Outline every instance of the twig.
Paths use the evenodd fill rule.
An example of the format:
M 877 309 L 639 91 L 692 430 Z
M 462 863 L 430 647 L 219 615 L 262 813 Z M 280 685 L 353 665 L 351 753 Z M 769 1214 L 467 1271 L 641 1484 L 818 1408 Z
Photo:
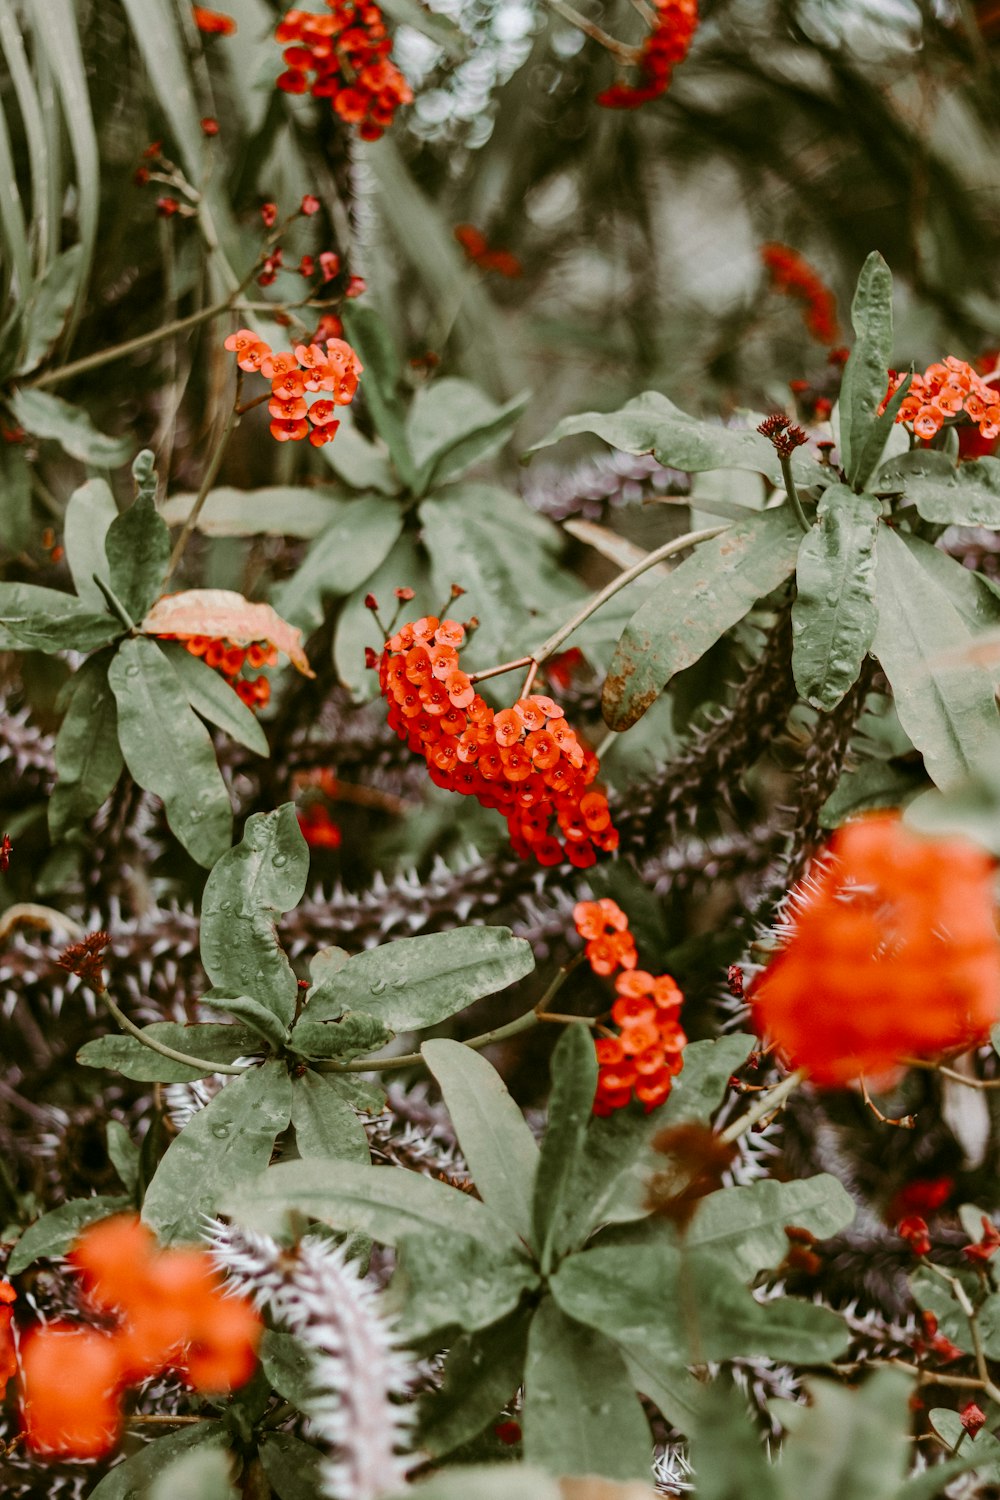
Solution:
M 905 1129 L 914 1129 L 916 1124 L 916 1116 L 911 1114 L 896 1118 L 887 1117 L 875 1104 L 870 1095 L 865 1077 L 861 1074 L 859 1080 L 864 1101 L 866 1105 L 881 1123 L 892 1126 Z
M 565 0 L 546 0 L 551 8 L 565 20 L 624 62 L 634 64 L 639 58 L 639 49 L 620 42 L 579 12 Z
M 776 1112 L 807 1077 L 807 1069 L 800 1068 L 788 1075 L 772 1089 L 762 1094 L 746 1112 L 726 1128 L 718 1137 L 720 1144 L 731 1144 L 748 1132 L 753 1125 L 767 1116 Z
M 242 371 L 237 370 L 236 390 L 233 405 L 222 432 L 210 459 L 193 506 L 171 554 L 164 580 L 168 582 L 177 568 L 219 470 L 230 438 L 240 420 L 240 398 L 242 387 Z

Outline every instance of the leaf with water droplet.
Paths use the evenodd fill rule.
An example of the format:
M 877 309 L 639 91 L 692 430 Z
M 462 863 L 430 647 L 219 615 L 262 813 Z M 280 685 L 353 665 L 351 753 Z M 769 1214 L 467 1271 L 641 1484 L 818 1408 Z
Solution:
M 205 1216 L 215 1212 L 223 1195 L 240 1192 L 240 1185 L 254 1179 L 267 1167 L 277 1136 L 288 1127 L 291 1113 L 291 1081 L 284 1063 L 276 1059 L 228 1081 L 216 1096 L 194 1115 L 164 1154 L 151 1181 L 144 1200 L 142 1217 L 166 1242 L 198 1239 Z
M 803 537 L 798 554 L 795 601 L 792 608 L 793 636 L 792 668 L 799 692 L 813 706 L 827 712 L 837 705 L 857 679 L 875 633 L 877 617 L 875 602 L 875 541 L 882 503 L 871 494 L 857 494 L 845 484 L 828 486 L 819 503 L 817 524 Z

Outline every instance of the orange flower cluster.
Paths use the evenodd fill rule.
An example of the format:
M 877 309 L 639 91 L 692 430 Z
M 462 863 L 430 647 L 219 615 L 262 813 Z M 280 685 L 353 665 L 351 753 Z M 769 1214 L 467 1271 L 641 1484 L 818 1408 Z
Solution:
M 277 80 L 277 88 L 292 94 L 312 93 L 316 98 L 328 98 L 335 113 L 347 124 L 356 125 L 362 140 L 377 140 L 391 123 L 397 107 L 411 103 L 414 96 L 403 74 L 389 58 L 392 45 L 379 7 L 368 0 L 325 0 L 331 14 L 319 15 L 299 9 L 289 9 L 276 30 L 276 40 L 285 46 L 283 56 L 287 67 Z
M 471 224 L 458 224 L 453 231 L 453 237 L 461 247 L 469 261 L 485 272 L 492 271 L 507 278 L 519 278 L 523 273 L 523 268 L 519 259 L 510 250 L 491 248 L 482 232 Z
M 769 243 L 761 247 L 761 258 L 775 290 L 799 299 L 803 305 L 803 318 L 806 328 L 817 341 L 829 345 L 835 344 L 840 335 L 834 295 L 811 265 L 796 251 L 780 243 Z
M 236 354 L 238 367 L 246 372 L 258 372 L 271 381 L 272 394 L 268 406 L 271 434 L 279 442 L 300 441 L 308 435 L 311 445 L 319 447 L 332 440 L 339 426 L 335 408 L 350 404 L 356 393 L 363 367 L 351 345 L 338 338 L 326 339 L 325 351 L 317 344 L 297 345 L 294 350 L 274 353 L 268 344 L 249 329 L 240 329 L 225 340 L 225 348 Z M 329 396 L 307 404 L 306 393 L 327 392 Z
M 84 1231 L 67 1260 L 81 1275 L 86 1303 L 95 1313 L 120 1320 L 112 1331 L 62 1322 L 40 1326 L 24 1336 L 21 1352 L 22 1405 L 27 1445 L 33 1452 L 54 1457 L 90 1458 L 109 1453 L 117 1443 L 122 1426 L 121 1399 L 126 1387 L 170 1370 L 199 1392 L 223 1393 L 244 1384 L 253 1373 L 262 1324 L 249 1301 L 227 1294 L 207 1252 L 198 1248 L 160 1251 L 152 1232 L 133 1216 L 125 1215 L 106 1220 Z
M 599 901 L 578 903 L 573 910 L 576 930 L 586 941 L 585 955 L 594 973 L 606 978 L 621 968 L 614 983 L 617 995 L 611 1013 L 620 1035 L 601 1037 L 595 1043 L 599 1069 L 593 1112 L 601 1117 L 627 1105 L 633 1096 L 644 1105 L 647 1113 L 667 1100 L 675 1076 L 681 1071 L 686 1037 L 677 1020 L 684 999 L 671 975 L 656 976 L 637 968 L 637 953 L 626 915 L 614 901 L 604 897 Z
M 228 15 L 206 8 L 198 6 L 192 6 L 192 16 L 194 23 L 198 30 L 207 35 L 223 35 L 227 36 L 235 34 L 237 27 L 236 21 Z
M 1000 393 L 983 379 L 968 363 L 948 355 L 943 362 L 930 365 L 924 373 L 914 375 L 896 417 L 896 423 L 909 422 L 916 436 L 924 440 L 931 440 L 950 419 L 960 419 L 964 414 L 977 428 L 982 439 L 990 441 L 1000 438 Z M 897 389 L 905 377 L 892 375 L 889 396 Z
M 583 747 L 554 700 L 538 694 L 517 700 L 513 707 L 496 712 L 477 694 L 471 678 L 459 668 L 458 652 L 466 637 L 463 625 L 431 616 L 403 626 L 387 643 L 379 662 L 380 687 L 389 705 L 389 724 L 413 752 L 424 755 L 434 784 L 470 796 L 505 816 L 513 848 L 521 858 L 534 857 L 541 865 L 555 865 L 566 859 L 580 869 L 594 864 L 597 850 L 610 851 L 619 844 L 605 796 L 590 788 L 600 768 L 597 757 Z
M 772 1038 L 791 1065 L 805 1067 L 816 1084 L 845 1086 L 862 1075 L 891 1082 L 907 1056 L 927 1057 L 979 1042 L 1000 1017 L 1000 952 L 994 914 L 994 861 L 976 846 L 958 838 L 930 839 L 908 831 L 894 814 L 881 814 L 850 823 L 838 830 L 796 894 L 785 944 L 757 981 L 752 995 L 757 1025 Z
M 640 78 L 639 84 L 632 85 L 619 81 L 597 95 L 596 103 L 607 108 L 636 108 L 662 95 L 668 88 L 674 67 L 685 60 L 690 48 L 699 20 L 697 0 L 653 0 L 656 16 L 655 25 L 642 44 L 637 62 Z
M 270 698 L 270 681 L 262 673 L 252 680 L 240 676 L 245 665 L 257 671 L 261 667 L 273 667 L 278 662 L 278 652 L 275 646 L 266 641 L 253 642 L 246 647 L 224 638 L 195 635 L 181 638 L 185 649 L 194 656 L 202 658 L 208 666 L 220 672 L 229 682 L 244 703 L 253 710 L 266 706 Z M 159 639 L 178 639 L 169 635 L 159 635 Z

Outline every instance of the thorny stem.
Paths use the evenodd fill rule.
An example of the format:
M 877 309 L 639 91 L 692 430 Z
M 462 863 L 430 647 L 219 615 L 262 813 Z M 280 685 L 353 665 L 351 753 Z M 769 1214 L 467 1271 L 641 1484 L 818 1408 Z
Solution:
M 870 1094 L 865 1077 L 861 1074 L 859 1080 L 862 1094 L 865 1104 L 880 1122 L 884 1124 L 904 1129 L 914 1129 L 916 1124 L 916 1117 L 910 1113 L 898 1118 L 887 1117 L 876 1105 Z
M 614 38 L 578 11 L 565 0 L 546 0 L 551 8 L 565 20 L 624 62 L 634 64 L 639 57 L 639 49 L 627 45 Z
M 207 1071 L 233 1075 L 244 1074 L 253 1064 L 237 1066 L 199 1058 L 173 1048 L 152 1038 L 128 1018 L 113 999 L 105 987 L 97 991 L 114 1018 L 123 1029 L 138 1040 L 146 1047 L 176 1062 L 198 1068 L 205 1068 Z
M 910 1058 L 905 1058 L 901 1060 L 906 1066 L 931 1071 L 965 1086 L 974 1089 L 986 1091 L 1000 1089 L 1000 1079 L 981 1079 L 965 1075 L 953 1069 L 942 1064 L 935 1064 L 924 1059 Z
M 233 404 L 225 425 L 210 459 L 193 506 L 171 554 L 163 583 L 169 582 L 180 561 L 191 535 L 194 530 L 212 485 L 217 475 L 230 438 L 240 420 L 240 399 L 242 388 L 242 371 L 237 370 L 236 390 Z
M 581 953 L 560 969 L 534 1008 L 511 1022 L 466 1040 L 463 1044 L 473 1050 L 478 1050 L 531 1029 L 547 1017 L 549 1004 L 585 956 Z M 319 1072 L 383 1072 L 425 1063 L 421 1053 L 415 1052 L 382 1060 L 366 1058 L 357 1059 L 344 1063 L 328 1061 L 311 1065 Z M 583 1021 L 590 1024 L 585 1017 L 567 1017 L 572 1023 Z
M 797 489 L 792 471 L 790 454 L 779 454 L 779 460 L 786 492 L 800 526 L 804 533 L 808 533 L 812 528 L 804 513 Z
M 807 1077 L 807 1069 L 801 1068 L 789 1074 L 773 1088 L 762 1094 L 747 1111 L 725 1129 L 718 1137 L 720 1144 L 731 1144 L 748 1132 L 753 1125 L 779 1108 Z

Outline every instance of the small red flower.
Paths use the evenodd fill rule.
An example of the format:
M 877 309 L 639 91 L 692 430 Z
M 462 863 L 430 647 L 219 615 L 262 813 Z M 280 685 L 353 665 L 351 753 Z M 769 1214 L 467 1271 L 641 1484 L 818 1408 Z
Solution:
M 228 36 L 235 34 L 237 27 L 236 21 L 231 17 L 223 13 L 210 9 L 198 6 L 192 6 L 192 15 L 195 25 L 203 34 Z
M 213 117 L 203 117 L 200 122 L 201 129 L 204 135 L 208 137 L 213 137 L 218 135 L 220 128 L 218 120 Z
M 320 200 L 314 195 L 310 194 L 306 194 L 303 198 L 300 205 L 300 213 L 305 216 L 311 216 L 318 212 L 321 206 Z

